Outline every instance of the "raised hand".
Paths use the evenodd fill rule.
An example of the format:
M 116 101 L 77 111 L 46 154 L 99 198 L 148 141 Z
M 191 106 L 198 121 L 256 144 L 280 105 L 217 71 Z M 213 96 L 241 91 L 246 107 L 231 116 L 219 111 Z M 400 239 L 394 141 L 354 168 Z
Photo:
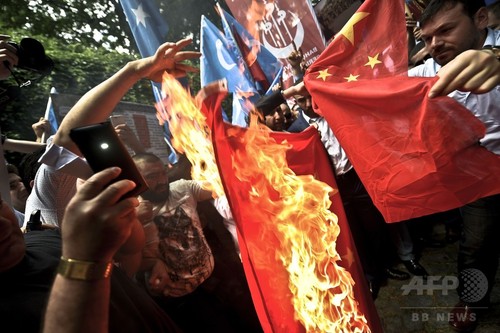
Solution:
M 166 71 L 175 77 L 180 77 L 184 76 L 189 72 L 194 72 L 199 70 L 195 67 L 181 62 L 190 59 L 196 59 L 201 56 L 201 52 L 191 51 L 180 51 L 193 42 L 191 38 L 186 38 L 174 43 L 172 42 L 167 42 L 161 45 L 153 56 L 148 58 L 143 59 L 149 68 L 146 74 L 147 78 L 156 82 L 161 82 L 163 74 Z

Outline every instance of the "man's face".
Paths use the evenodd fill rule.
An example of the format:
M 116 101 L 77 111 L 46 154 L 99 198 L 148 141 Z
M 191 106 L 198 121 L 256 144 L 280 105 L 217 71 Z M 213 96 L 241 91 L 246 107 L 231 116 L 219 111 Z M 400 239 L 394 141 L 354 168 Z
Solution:
M 453 60 L 456 56 L 469 49 L 480 49 L 484 40 L 484 29 L 487 23 L 487 17 L 485 7 L 479 10 L 472 19 L 466 14 L 463 8 L 463 4 L 460 3 L 453 6 L 446 6 L 437 13 L 422 27 L 422 39 L 425 43 L 428 50 L 435 61 L 442 66 Z
M 311 118 L 315 118 L 319 116 L 313 110 L 311 97 L 310 95 L 295 95 L 294 97 L 295 101 L 299 107 L 303 110 L 304 114 Z
M 498 17 L 492 12 L 494 11 L 489 10 L 488 13 L 488 27 L 494 30 L 500 30 L 500 17 Z
M 24 213 L 25 209 L 26 201 L 29 195 L 29 194 L 24 185 L 21 179 L 17 174 L 13 173 L 9 173 L 8 176 L 9 178 L 10 194 L 12 205 L 15 209 L 19 211 Z
M 265 122 L 267 127 L 274 131 L 282 131 L 284 128 L 284 124 L 285 120 L 281 107 L 277 107 L 272 115 L 269 115 L 265 116 Z
M 168 178 L 165 167 L 161 161 L 154 162 L 136 161 L 136 165 L 146 181 L 149 187 L 148 190 L 141 194 L 141 197 L 154 203 L 161 203 L 167 200 L 169 195 L 169 183 Z
M 22 259 L 25 253 L 25 247 L 24 238 L 12 208 L 5 202 L 4 203 L 0 195 L 0 272 L 3 272 L 17 265 Z

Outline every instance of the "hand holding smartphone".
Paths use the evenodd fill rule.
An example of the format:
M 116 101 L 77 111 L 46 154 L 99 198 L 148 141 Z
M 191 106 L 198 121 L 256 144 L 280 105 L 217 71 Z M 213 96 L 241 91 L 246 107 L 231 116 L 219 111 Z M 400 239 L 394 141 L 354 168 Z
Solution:
M 76 144 L 94 172 L 98 172 L 109 167 L 120 167 L 122 171 L 115 181 L 126 179 L 134 181 L 137 185 L 134 189 L 125 195 L 125 197 L 138 196 L 149 188 L 146 182 L 137 168 L 132 158 L 126 148 L 117 135 L 110 121 L 71 129 L 70 137 Z

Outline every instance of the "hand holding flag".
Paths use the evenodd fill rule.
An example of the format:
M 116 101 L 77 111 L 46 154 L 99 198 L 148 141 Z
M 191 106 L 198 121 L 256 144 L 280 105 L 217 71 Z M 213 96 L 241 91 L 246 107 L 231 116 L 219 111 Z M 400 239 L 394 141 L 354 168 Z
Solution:
M 485 93 L 491 90 L 495 87 L 500 84 L 500 63 L 494 53 L 485 52 L 481 50 L 469 50 L 460 54 L 453 60 L 440 69 L 438 81 L 434 84 L 429 93 L 429 98 L 448 94 L 455 90 L 468 91 L 478 94 Z
M 477 144 L 485 132 L 484 125 L 468 110 L 449 97 L 428 99 L 427 95 L 437 78 L 407 78 L 407 53 L 400 50 L 406 50 L 406 34 L 403 2 L 367 0 L 357 11 L 335 39 L 309 69 L 305 77 L 305 83 L 319 111 L 328 121 L 375 204 L 387 222 L 396 222 L 455 208 L 477 199 L 500 192 L 500 158 Z

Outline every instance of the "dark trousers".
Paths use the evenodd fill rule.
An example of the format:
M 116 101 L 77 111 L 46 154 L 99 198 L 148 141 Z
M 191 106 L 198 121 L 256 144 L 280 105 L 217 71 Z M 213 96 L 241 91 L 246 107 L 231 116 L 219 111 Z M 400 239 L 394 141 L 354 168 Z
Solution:
M 369 281 L 382 281 L 385 277 L 385 270 L 388 261 L 387 238 L 387 233 L 384 219 L 378 209 L 376 208 L 354 169 L 351 169 L 345 174 L 336 177 L 338 187 L 352 235 L 356 246 L 365 275 Z
M 458 290 L 460 298 L 466 302 L 477 303 L 481 306 L 488 305 L 490 293 L 492 289 L 494 282 L 499 260 L 500 248 L 500 194 L 483 198 L 464 206 L 460 210 L 463 221 L 463 228 L 461 234 L 457 264 L 458 268 L 460 285 Z

